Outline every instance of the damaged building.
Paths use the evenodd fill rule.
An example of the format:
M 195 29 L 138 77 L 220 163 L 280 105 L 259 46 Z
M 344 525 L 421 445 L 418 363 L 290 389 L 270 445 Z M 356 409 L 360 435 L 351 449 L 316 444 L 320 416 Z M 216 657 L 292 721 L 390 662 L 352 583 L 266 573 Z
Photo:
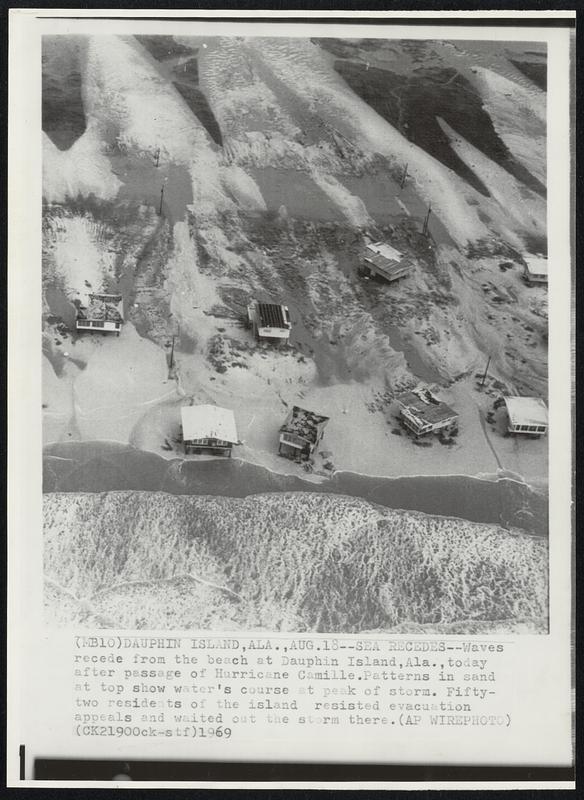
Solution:
M 313 454 L 323 437 L 325 428 L 330 418 L 294 405 L 280 429 L 279 446 L 278 451 L 279 455 L 296 460 L 306 460 Z
M 402 420 L 406 428 L 412 432 L 417 437 L 431 433 L 437 433 L 442 432 L 447 433 L 454 432 L 458 426 L 458 413 L 445 403 L 436 398 L 427 388 L 407 392 L 398 396 L 396 400 Z

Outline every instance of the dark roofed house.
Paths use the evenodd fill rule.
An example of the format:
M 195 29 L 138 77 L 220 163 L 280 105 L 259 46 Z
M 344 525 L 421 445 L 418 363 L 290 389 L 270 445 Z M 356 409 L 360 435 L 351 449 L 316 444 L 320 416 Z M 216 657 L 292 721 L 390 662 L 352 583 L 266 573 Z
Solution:
M 432 395 L 428 389 L 407 392 L 398 396 L 396 399 L 400 409 L 400 414 L 405 426 L 417 436 L 455 429 L 458 424 L 458 413 L 445 403 L 440 401 Z
M 279 447 L 278 453 L 283 456 L 298 460 L 306 459 L 310 457 L 323 438 L 325 425 L 330 421 L 328 417 L 294 406 L 289 413 L 285 422 L 280 429 Z
M 269 341 L 277 343 L 284 343 L 288 341 L 291 329 L 291 325 L 288 307 L 283 305 L 270 303 L 264 303 L 254 300 L 248 307 L 248 320 L 253 329 L 256 338 L 261 341 Z
M 410 259 L 387 243 L 379 241 L 366 246 L 365 253 L 363 257 L 363 272 L 370 277 L 380 275 L 388 281 L 392 282 L 407 275 L 410 271 L 412 266 Z
M 123 322 L 122 309 L 122 295 L 90 293 L 86 305 L 80 305 L 77 310 L 76 323 L 76 329 L 80 331 L 103 332 L 114 332 L 119 335 Z

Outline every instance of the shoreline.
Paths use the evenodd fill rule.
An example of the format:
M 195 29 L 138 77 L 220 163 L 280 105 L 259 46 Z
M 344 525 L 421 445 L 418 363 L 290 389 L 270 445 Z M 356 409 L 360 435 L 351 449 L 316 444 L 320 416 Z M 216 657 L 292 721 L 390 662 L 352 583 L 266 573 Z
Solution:
M 429 479 L 437 478 L 470 479 L 486 483 L 496 483 L 500 481 L 507 481 L 526 486 L 536 492 L 548 491 L 548 479 L 542 476 L 531 482 L 522 476 L 511 477 L 511 471 L 504 469 L 499 470 L 504 474 L 479 472 L 474 474 L 458 472 L 448 473 L 407 473 L 395 475 L 372 473 L 346 469 L 337 469 L 328 476 L 311 473 L 300 474 L 296 471 L 286 472 L 275 470 L 265 464 L 232 455 L 230 461 L 257 467 L 265 470 L 274 476 L 280 476 L 286 478 L 296 478 L 302 481 L 316 484 L 327 483 L 335 476 L 355 476 L 368 479 L 390 480 Z M 62 460 L 72 460 L 46 452 L 49 448 L 77 446 L 82 447 L 94 445 L 114 446 L 135 452 L 156 456 L 169 463 L 175 462 L 200 464 L 207 463 L 221 463 L 223 459 L 213 456 L 199 456 L 192 458 L 185 458 L 175 453 L 167 455 L 148 448 L 140 448 L 128 442 L 109 439 L 66 442 L 56 441 L 43 443 L 42 458 L 49 457 Z
M 240 498 L 259 494 L 310 493 L 343 495 L 388 508 L 420 512 L 429 516 L 458 518 L 528 531 L 539 536 L 548 536 L 548 502 L 547 493 L 527 483 L 506 477 L 488 479 L 462 475 L 384 477 L 364 475 L 347 471 L 337 471 L 331 478 L 318 481 L 302 476 L 276 473 L 261 465 L 237 459 L 210 459 L 206 460 L 166 459 L 150 451 L 140 450 L 131 445 L 100 442 L 89 443 L 71 442 L 44 449 L 44 493 L 94 493 L 120 491 L 164 492 L 175 495 L 205 495 Z

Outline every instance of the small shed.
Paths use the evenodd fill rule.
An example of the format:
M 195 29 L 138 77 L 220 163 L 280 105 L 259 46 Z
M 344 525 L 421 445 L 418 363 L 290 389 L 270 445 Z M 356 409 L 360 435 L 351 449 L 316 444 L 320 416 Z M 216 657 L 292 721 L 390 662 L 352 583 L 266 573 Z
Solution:
M 329 421 L 328 417 L 316 413 L 294 405 L 280 429 L 279 445 L 278 454 L 296 460 L 304 460 L 310 457 L 320 443 L 324 434 L 324 429 Z
M 444 431 L 455 430 L 458 424 L 458 413 L 445 403 L 437 399 L 428 389 L 416 391 L 410 391 L 400 395 L 396 398 L 400 411 L 400 415 L 406 427 L 417 436 Z
M 548 281 L 548 265 L 546 257 L 524 257 L 525 264 L 524 271 L 524 280 L 529 286 L 536 285 L 547 285 Z
M 238 439 L 234 415 L 232 410 L 212 405 L 198 405 L 181 407 L 182 434 L 185 455 L 190 453 L 217 455 L 231 457 L 232 445 L 237 444 Z
M 114 332 L 119 335 L 123 321 L 122 311 L 123 305 L 121 295 L 97 293 L 89 293 L 86 304 L 77 307 L 76 327 L 79 331 L 102 332 Z
M 261 341 L 266 341 L 280 344 L 288 342 L 291 330 L 291 324 L 288 306 L 271 303 L 265 303 L 255 300 L 250 303 L 247 308 L 248 316 L 248 321 L 252 328 L 257 339 Z
M 363 272 L 370 277 L 380 275 L 388 281 L 392 282 L 407 275 L 410 271 L 412 266 L 410 259 L 389 244 L 380 241 L 366 245 L 365 253 L 363 259 Z
M 539 436 L 546 434 L 548 429 L 548 410 L 546 405 L 542 399 L 537 397 L 508 396 L 503 398 L 506 406 L 508 417 L 508 431 L 511 433 L 529 434 Z

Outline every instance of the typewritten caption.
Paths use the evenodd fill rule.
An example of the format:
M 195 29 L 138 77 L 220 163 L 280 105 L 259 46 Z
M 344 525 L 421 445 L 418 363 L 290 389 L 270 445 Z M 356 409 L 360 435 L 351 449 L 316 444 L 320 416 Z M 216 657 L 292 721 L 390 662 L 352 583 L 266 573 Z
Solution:
M 252 725 L 309 727 L 352 726 L 356 728 L 462 728 L 508 727 L 513 723 L 505 702 L 497 693 L 498 676 L 503 674 L 508 644 L 477 641 L 229 638 L 213 637 L 75 636 L 72 660 L 73 694 L 72 723 L 75 737 L 158 738 L 204 738 L 229 739 L 248 734 Z

